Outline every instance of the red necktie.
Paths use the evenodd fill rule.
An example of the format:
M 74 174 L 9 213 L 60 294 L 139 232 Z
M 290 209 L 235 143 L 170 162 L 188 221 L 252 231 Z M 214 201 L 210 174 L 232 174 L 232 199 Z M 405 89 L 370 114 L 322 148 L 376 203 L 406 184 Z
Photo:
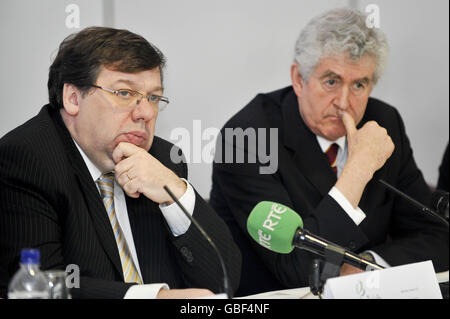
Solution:
M 327 150 L 325 153 L 328 159 L 330 165 L 332 169 L 336 176 L 337 176 L 337 169 L 336 162 L 339 146 L 335 143 L 333 143 Z

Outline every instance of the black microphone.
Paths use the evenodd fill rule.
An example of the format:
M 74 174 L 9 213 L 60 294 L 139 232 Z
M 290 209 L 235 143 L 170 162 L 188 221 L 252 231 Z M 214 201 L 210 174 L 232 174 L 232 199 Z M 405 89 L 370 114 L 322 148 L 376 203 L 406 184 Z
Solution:
M 311 234 L 307 229 L 298 228 L 294 236 L 292 244 L 298 248 L 309 251 L 318 255 L 324 257 L 327 251 L 331 250 L 343 255 L 344 262 L 362 270 L 373 269 L 379 270 L 385 268 L 360 256 L 352 252 L 351 252 L 340 246 L 324 239 L 318 236 Z
M 379 182 L 395 193 L 399 195 L 401 197 L 405 199 L 414 206 L 419 209 L 423 212 L 431 215 L 438 219 L 442 222 L 449 228 L 449 224 L 447 220 L 446 220 L 434 211 L 428 207 L 417 201 L 388 183 L 382 179 L 380 179 Z
M 440 215 L 444 217 L 448 222 L 449 218 L 449 193 L 445 191 L 441 190 L 437 190 L 432 193 L 432 207 L 435 208 L 436 212 Z
M 190 220 L 201 233 L 206 240 L 208 241 L 215 251 L 218 257 L 223 272 L 224 280 L 224 291 L 228 298 L 232 298 L 233 294 L 229 284 L 229 280 L 225 264 L 222 256 L 220 252 L 215 244 L 210 237 L 195 219 L 190 215 L 186 209 L 178 200 L 168 187 L 164 186 L 165 191 L 166 191 L 183 212 Z
M 296 247 L 305 250 L 326 258 L 330 253 L 336 256 L 341 256 L 344 262 L 360 269 L 365 270 L 369 267 L 373 269 L 383 269 L 383 267 L 359 256 L 338 245 L 312 234 L 307 230 L 303 229 L 303 222 L 300 216 L 294 211 L 288 207 L 278 203 L 266 201 L 262 201 L 255 206 L 249 216 L 247 222 L 247 229 L 251 237 L 261 245 L 274 252 L 288 254 Z

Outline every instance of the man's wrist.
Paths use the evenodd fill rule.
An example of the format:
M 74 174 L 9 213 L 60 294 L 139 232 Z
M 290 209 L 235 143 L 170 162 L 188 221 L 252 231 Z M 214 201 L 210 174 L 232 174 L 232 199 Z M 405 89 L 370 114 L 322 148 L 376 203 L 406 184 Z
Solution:
M 346 164 L 343 169 L 342 174 L 345 174 L 350 176 L 348 177 L 352 179 L 352 182 L 356 182 L 360 184 L 365 185 L 372 179 L 373 175 L 374 172 L 368 167 L 361 163 L 363 163 L 364 162 L 351 158 L 349 158 L 346 163 Z
M 363 169 L 354 165 L 346 165 L 344 168 L 335 185 L 335 186 L 347 199 L 355 209 L 358 205 L 363 193 L 366 186 L 372 177 L 372 174 L 368 173 Z
M 170 205 L 160 204 L 159 207 L 166 221 L 172 232 L 175 237 L 179 236 L 183 234 L 188 230 L 191 223 L 190 219 L 188 218 L 178 205 L 174 203 Z M 182 206 L 184 206 L 188 213 L 192 216 L 194 211 L 196 197 L 195 192 L 192 186 L 185 179 L 181 179 L 187 184 L 187 189 L 185 193 L 178 199 Z
M 177 180 L 172 183 L 167 185 L 170 190 L 174 195 L 177 199 L 179 199 L 186 193 L 187 189 L 187 184 L 184 180 L 177 177 Z M 167 205 L 170 205 L 174 203 L 174 200 L 169 196 L 168 200 L 163 204 Z

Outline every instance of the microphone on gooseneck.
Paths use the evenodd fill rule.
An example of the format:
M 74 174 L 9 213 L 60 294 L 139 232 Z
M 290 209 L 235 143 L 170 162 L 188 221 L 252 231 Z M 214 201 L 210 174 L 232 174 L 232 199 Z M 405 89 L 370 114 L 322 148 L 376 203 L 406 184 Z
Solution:
M 447 220 L 446 220 L 434 211 L 428 207 L 417 201 L 388 183 L 382 179 L 380 179 L 379 182 L 398 195 L 406 200 L 414 206 L 424 212 L 433 216 L 438 219 L 448 227 L 449 227 L 449 224 Z M 447 210 L 448 208 L 448 192 L 447 194 Z
M 298 214 L 288 207 L 278 203 L 266 201 L 262 201 L 256 205 L 250 214 L 247 221 L 247 229 L 251 237 L 262 246 L 270 250 L 278 253 L 289 254 L 295 247 L 306 250 L 323 257 L 331 250 L 342 254 L 343 260 L 346 263 L 363 270 L 370 269 L 383 269 L 383 267 L 375 263 L 365 259 L 342 247 L 313 234 L 303 228 L 303 222 L 301 218 Z
M 229 280 L 225 264 L 222 256 L 220 252 L 215 244 L 210 237 L 195 219 L 190 215 L 186 209 L 178 200 L 172 192 L 167 186 L 164 186 L 165 191 L 166 191 L 186 216 L 195 226 L 199 230 L 203 236 L 210 244 L 213 248 L 217 255 L 223 272 L 224 280 L 223 287 L 224 285 L 224 292 L 228 298 L 232 298 L 232 292 L 229 284 Z

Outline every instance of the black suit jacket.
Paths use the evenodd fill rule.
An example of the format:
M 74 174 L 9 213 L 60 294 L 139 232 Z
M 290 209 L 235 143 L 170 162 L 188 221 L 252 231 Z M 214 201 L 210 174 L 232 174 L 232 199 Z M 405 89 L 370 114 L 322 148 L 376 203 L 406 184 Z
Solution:
M 120 258 L 112 229 L 96 186 L 59 113 L 45 105 L 37 116 L 4 136 L 0 141 L 0 287 L 2 296 L 6 295 L 7 284 L 18 267 L 20 250 L 26 247 L 35 247 L 41 251 L 41 269 L 64 269 L 69 264 L 79 265 L 81 276 L 80 288 L 71 290 L 74 297 L 97 298 L 122 298 L 131 284 L 124 283 Z M 223 276 L 217 256 L 209 244 L 192 225 L 184 235 L 174 238 L 157 204 L 143 196 L 136 199 L 126 196 L 128 214 L 144 283 L 167 283 L 172 289 L 189 287 L 208 288 L 215 292 L 223 291 Z M 193 215 L 209 233 L 224 257 L 233 290 L 237 288 L 240 274 L 241 256 L 225 224 L 196 192 L 196 202 Z M 170 159 L 171 143 L 156 137 L 149 153 L 181 177 L 187 178 L 187 167 L 186 163 L 174 164 Z
M 246 228 L 247 217 L 257 203 L 264 200 L 279 202 L 290 207 L 301 215 L 305 228 L 313 233 L 356 252 L 372 249 L 393 266 L 431 259 L 437 271 L 448 270 L 449 230 L 433 218 L 425 215 L 406 202 L 385 189 L 378 181 L 382 178 L 424 204 L 429 204 L 431 193 L 415 163 L 410 145 L 400 116 L 394 108 L 376 99 L 369 99 L 367 109 L 359 127 L 371 119 L 386 128 L 395 145 L 395 152 L 367 185 L 359 206 L 367 216 L 358 227 L 328 193 L 336 182 L 336 178 L 314 135 L 304 123 L 299 112 L 297 98 L 291 86 L 271 93 L 258 95 L 226 124 L 221 132 L 222 158 L 216 158 L 213 169 L 213 184 L 210 203 L 228 224 L 243 254 L 243 263 L 241 285 L 236 295 L 243 295 L 276 289 L 308 286 L 308 276 L 313 254 L 297 249 L 286 255 L 274 253 L 260 246 L 249 237 Z M 269 128 L 278 128 L 278 169 L 274 174 L 263 175 L 258 171 L 265 161 L 260 159 L 255 163 L 250 163 L 246 156 L 255 151 L 254 147 L 250 153 L 248 143 L 244 144 L 245 162 L 241 164 L 226 163 L 225 156 L 226 148 L 232 145 L 231 149 L 237 151 L 237 140 L 228 140 L 225 128 L 266 129 L 265 137 L 257 130 L 258 146 L 265 145 L 269 151 Z
M 439 167 L 439 176 L 438 180 L 437 189 L 443 190 L 449 192 L 450 187 L 449 186 L 449 163 L 450 159 L 449 154 L 449 144 L 447 144 L 442 160 L 442 161 Z

